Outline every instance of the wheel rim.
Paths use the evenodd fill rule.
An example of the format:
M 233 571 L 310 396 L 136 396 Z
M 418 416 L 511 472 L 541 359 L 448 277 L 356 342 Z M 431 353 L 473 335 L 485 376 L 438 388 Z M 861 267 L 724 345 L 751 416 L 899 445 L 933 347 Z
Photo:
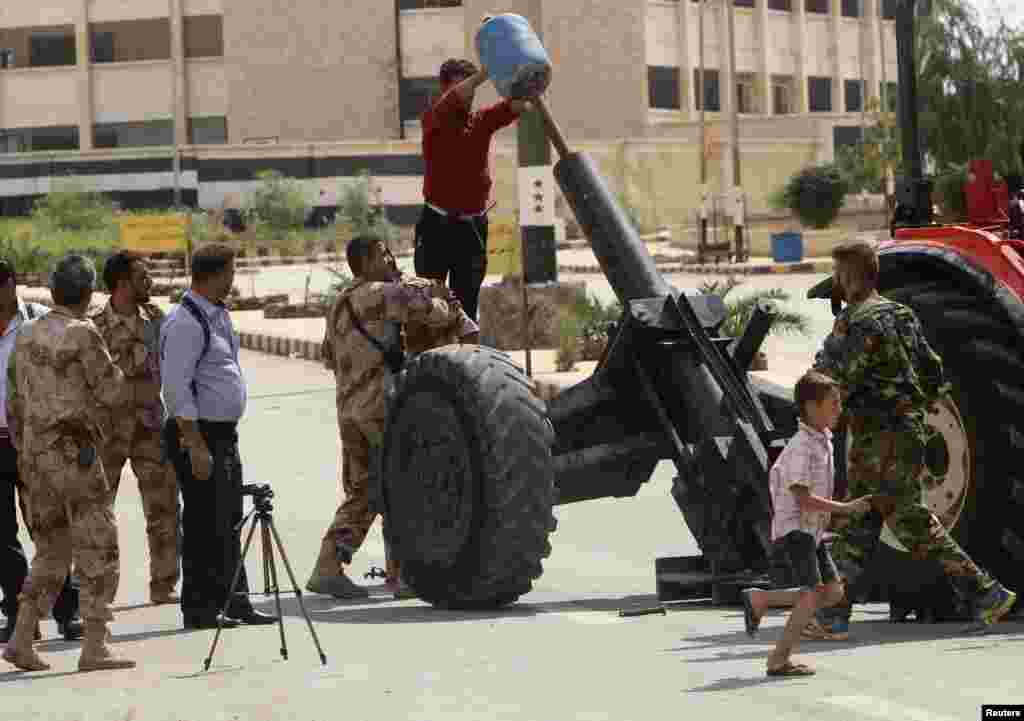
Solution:
M 395 551 L 403 560 L 416 559 L 431 564 L 453 565 L 468 536 L 472 513 L 474 476 L 468 439 L 456 409 L 445 395 L 431 390 L 410 394 L 407 399 L 389 431 L 392 441 L 388 454 L 384 480 L 388 487 L 389 511 L 394 527 L 402 529 L 402 537 L 396 540 Z
M 929 438 L 925 454 L 926 460 L 919 477 L 922 493 L 922 501 L 940 520 L 945 528 L 953 530 L 961 516 L 974 481 L 973 476 L 972 450 L 969 437 L 956 403 L 950 397 L 936 403 L 936 409 L 928 413 L 926 419 Z M 896 550 L 908 552 L 887 523 L 883 523 L 880 540 Z M 846 456 L 848 469 L 852 435 L 846 434 Z

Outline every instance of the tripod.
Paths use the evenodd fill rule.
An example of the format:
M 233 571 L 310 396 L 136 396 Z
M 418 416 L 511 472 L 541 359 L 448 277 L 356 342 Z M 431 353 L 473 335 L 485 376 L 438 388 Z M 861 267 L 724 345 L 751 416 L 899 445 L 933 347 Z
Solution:
M 284 631 L 277 571 L 274 555 L 274 543 L 283 561 L 301 610 L 318 652 L 322 665 L 327 665 L 327 660 L 303 601 L 302 596 L 273 520 L 271 499 L 274 493 L 269 485 L 246 484 L 241 495 L 253 495 L 253 507 L 237 525 L 235 531 L 240 533 L 246 522 L 252 521 L 239 562 L 236 567 L 231 585 L 224 605 L 218 618 L 218 626 L 209 654 L 204 663 L 204 670 L 208 671 L 223 627 L 223 621 L 238 584 L 257 524 L 260 526 L 265 582 L 270 588 L 265 592 L 274 592 L 281 646 L 280 652 L 283 659 L 288 660 L 288 651 Z

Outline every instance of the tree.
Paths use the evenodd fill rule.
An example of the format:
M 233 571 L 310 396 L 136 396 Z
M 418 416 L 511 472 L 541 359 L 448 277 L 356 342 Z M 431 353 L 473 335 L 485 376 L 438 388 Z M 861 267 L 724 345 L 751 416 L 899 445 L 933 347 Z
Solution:
M 1024 115 L 1024 34 L 1002 21 L 992 32 L 982 26 L 975 9 L 966 0 L 934 0 L 932 16 L 919 19 L 916 52 L 920 106 L 919 117 L 926 155 L 939 174 L 953 171 L 975 158 L 992 159 L 996 173 L 1003 177 L 1022 171 L 1021 146 L 1024 135 L 1020 120 Z

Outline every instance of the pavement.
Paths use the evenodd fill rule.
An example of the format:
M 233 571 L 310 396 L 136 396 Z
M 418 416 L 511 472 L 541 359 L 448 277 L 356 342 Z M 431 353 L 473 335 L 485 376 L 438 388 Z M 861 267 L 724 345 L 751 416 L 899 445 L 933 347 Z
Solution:
M 768 615 L 756 640 L 746 637 L 741 610 L 696 604 L 671 605 L 665 614 L 622 619 L 618 610 L 655 606 L 654 560 L 659 556 L 696 554 L 695 544 L 669 494 L 674 468 L 663 462 L 635 498 L 590 501 L 555 509 L 559 524 L 544 574 L 518 604 L 502 611 L 467 613 L 436 610 L 417 600 L 393 601 L 374 584 L 370 600 L 354 603 L 304 593 L 304 601 L 328 660 L 323 667 L 279 558 L 288 660 L 282 660 L 277 626 L 225 630 L 207 672 L 203 668 L 215 631 L 183 632 L 178 608 L 146 604 L 148 566 L 142 512 L 136 484 L 127 470 L 115 508 L 119 526 L 122 572 L 112 628 L 115 651 L 140 662 L 135 670 L 77 674 L 78 645 L 56 640 L 53 622 L 44 621 L 40 653 L 53 665 L 51 671 L 27 674 L 0 663 L 0 721 L 301 721 L 374 720 L 659 721 L 670 718 L 848 721 L 948 721 L 979 718 L 981 704 L 1024 702 L 1019 676 L 1024 624 L 1008 621 L 985 637 L 959 636 L 958 625 L 889 624 L 885 606 L 858 606 L 849 643 L 805 643 L 797 657 L 818 669 L 814 679 L 772 680 L 764 676 L 765 656 L 780 635 L 784 615 Z M 252 396 L 239 431 L 246 482 L 270 482 L 276 491 L 274 521 L 299 586 L 304 584 L 339 495 L 337 475 L 338 442 L 331 375 L 317 363 L 243 351 L 241 358 Z M 351 569 L 354 579 L 385 560 L 379 527 L 375 526 Z M 265 596 L 259 547 L 255 544 L 247 559 L 255 605 L 262 610 L 274 610 L 273 596 Z

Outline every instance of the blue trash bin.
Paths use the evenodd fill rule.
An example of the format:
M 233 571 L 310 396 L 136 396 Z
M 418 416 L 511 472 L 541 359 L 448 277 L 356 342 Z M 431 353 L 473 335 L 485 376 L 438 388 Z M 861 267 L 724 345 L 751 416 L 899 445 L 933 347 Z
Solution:
M 513 14 L 494 15 L 480 26 L 476 36 L 476 48 L 481 62 L 487 67 L 490 78 L 501 96 L 508 99 L 515 99 L 542 94 L 551 81 L 551 65 L 549 57 L 540 40 L 524 17 Z
M 803 250 L 802 233 L 796 232 L 784 232 L 770 235 L 773 262 L 782 263 L 793 263 L 803 261 Z

